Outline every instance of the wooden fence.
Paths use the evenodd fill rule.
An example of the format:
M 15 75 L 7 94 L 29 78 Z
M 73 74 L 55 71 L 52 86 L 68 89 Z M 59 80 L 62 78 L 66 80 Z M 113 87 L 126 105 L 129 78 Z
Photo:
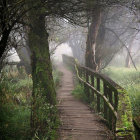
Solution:
M 117 139 L 132 140 L 134 140 L 134 128 L 132 118 L 131 106 L 130 102 L 129 97 L 126 91 L 121 87 L 109 78 L 92 70 L 89 68 L 80 65 L 76 62 L 74 58 L 69 56 L 63 55 L 63 62 L 72 68 L 72 69 L 75 73 L 79 81 L 84 87 L 85 94 L 87 95 L 89 103 L 93 106 L 94 111 L 95 111 L 101 116 L 105 119 L 109 127 L 115 134 Z

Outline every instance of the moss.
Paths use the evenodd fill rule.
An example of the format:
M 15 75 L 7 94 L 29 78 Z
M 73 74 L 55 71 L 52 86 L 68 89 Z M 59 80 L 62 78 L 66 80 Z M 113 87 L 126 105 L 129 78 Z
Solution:
M 132 140 L 136 139 L 134 137 L 134 128 L 133 124 L 132 117 L 131 105 L 129 97 L 126 91 L 122 89 L 118 89 L 119 94 L 118 95 L 119 98 L 118 103 L 118 111 L 117 109 L 118 116 L 116 126 L 116 131 L 118 131 L 117 136 L 119 136 L 128 137 L 129 135 L 129 140 L 131 136 L 131 140 Z
M 53 79 L 52 72 L 52 68 L 50 59 L 49 48 L 48 39 L 47 41 L 48 36 L 45 29 L 45 18 L 42 18 L 42 14 L 39 14 L 43 12 L 40 8 L 41 11 L 39 11 L 37 16 L 31 16 L 30 22 L 32 26 L 32 29 L 30 30 L 29 37 L 29 46 L 31 50 L 32 56 L 32 72 L 33 84 L 32 105 L 32 112 L 31 121 L 32 131 L 32 135 L 41 138 L 39 139 L 43 139 L 44 136 L 45 138 L 46 139 L 52 139 L 53 135 L 56 130 L 57 118 L 57 110 L 55 106 L 56 102 L 56 96 Z M 35 12 L 33 8 L 30 12 L 31 15 L 34 11 Z
M 140 129 L 140 115 L 136 117 L 134 117 L 134 120 L 138 128 Z

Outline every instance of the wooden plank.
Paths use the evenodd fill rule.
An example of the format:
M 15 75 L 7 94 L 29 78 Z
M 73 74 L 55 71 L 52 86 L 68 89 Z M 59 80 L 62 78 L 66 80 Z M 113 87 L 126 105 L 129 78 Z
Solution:
M 100 112 L 100 97 L 97 93 L 97 111 Z M 100 80 L 101 79 L 97 78 L 97 90 L 100 91 Z

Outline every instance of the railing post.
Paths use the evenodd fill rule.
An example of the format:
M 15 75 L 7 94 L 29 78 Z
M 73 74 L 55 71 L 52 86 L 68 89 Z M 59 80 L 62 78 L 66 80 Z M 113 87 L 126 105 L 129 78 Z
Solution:
M 97 93 L 97 111 L 100 112 L 100 97 Z M 100 91 L 100 80 L 101 79 L 97 78 L 97 90 Z
M 105 101 L 104 102 L 104 117 L 107 121 L 107 105 Z M 104 89 L 104 96 L 107 97 L 107 85 L 104 83 L 106 82 L 102 83 L 105 85 L 103 85 Z
M 91 72 L 91 84 L 94 88 L 94 76 Z M 93 90 L 92 91 L 92 98 L 94 102 L 94 94 L 95 94 Z
M 86 86 L 86 93 L 89 101 L 90 93 L 89 88 Z M 87 70 L 86 71 L 86 82 L 89 83 L 89 74 Z
M 77 66 L 80 78 L 82 78 L 82 69 L 78 66 Z M 80 85 L 82 85 L 82 82 L 79 80 Z
M 113 124 L 112 126 L 113 120 L 112 122 L 113 114 L 112 112 L 109 108 L 109 126 L 112 131 L 112 128 Z M 108 93 L 109 101 L 111 104 L 112 105 L 113 105 L 112 94 L 112 90 L 108 88 Z
M 117 111 L 118 101 L 118 93 L 116 89 L 114 92 L 114 103 L 113 104 L 115 111 Z M 112 128 L 114 134 L 115 134 L 116 128 L 116 122 L 117 118 L 115 117 L 113 117 L 113 123 L 112 121 L 113 125 Z
M 87 97 L 87 86 L 84 82 L 84 92 L 86 95 Z M 86 70 L 84 68 L 83 73 L 83 77 L 86 81 Z
M 118 102 L 118 92 L 116 91 L 114 91 L 114 109 L 117 110 Z

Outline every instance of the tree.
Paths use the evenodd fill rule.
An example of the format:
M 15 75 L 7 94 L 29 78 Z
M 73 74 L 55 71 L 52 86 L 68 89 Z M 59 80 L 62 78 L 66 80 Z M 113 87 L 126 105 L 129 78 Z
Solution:
M 131 16 L 128 14 L 130 9 L 126 8 L 128 7 L 131 5 L 130 1 L 125 1 L 123 4 L 121 1 L 117 2 L 118 3 L 112 1 L 112 3 L 106 0 L 104 4 L 100 3 L 95 3 L 96 6 L 98 10 L 95 8 L 92 10 L 90 15 L 91 17 L 89 21 L 89 28 L 87 41 L 86 54 L 85 58 L 86 62 L 86 66 L 91 68 L 95 70 L 95 71 L 99 71 L 107 65 L 111 61 L 113 57 L 122 47 L 126 47 L 125 43 L 123 43 L 122 38 L 121 40 L 119 36 L 121 35 L 125 36 L 128 30 L 130 24 L 126 25 L 128 24 L 124 22 L 120 17 L 125 15 L 127 16 L 129 15 L 130 17 L 129 18 L 133 19 L 132 16 Z M 115 9 L 119 9 L 118 8 L 122 10 L 118 10 L 119 12 L 121 11 L 121 13 L 116 12 Z M 115 15 L 111 17 L 108 16 L 112 15 L 109 13 L 113 13 Z M 117 21 L 118 23 L 117 27 L 116 25 L 117 24 L 113 21 Z M 111 36 L 108 35 L 108 32 L 113 32 L 110 34 Z M 118 28 L 117 32 L 116 29 L 114 30 L 113 28 Z M 126 29 L 125 30 L 125 25 L 128 28 Z M 132 22 L 133 21 L 128 21 L 128 23 Z M 107 38 L 108 36 L 108 40 L 104 40 Z M 121 23 L 125 23 L 125 24 L 124 25 Z M 103 11 L 103 7 L 105 8 Z M 112 38 L 112 42 L 111 40 L 110 38 Z M 116 47 L 112 47 L 112 46 L 116 46 Z M 116 5 L 115 6 L 115 7 L 112 6 Z M 120 23 L 118 22 L 119 20 L 120 22 Z M 121 26 L 123 27 L 118 27 Z M 108 10 L 107 8 L 108 6 Z M 123 28 L 124 26 L 124 30 Z
M 32 73 L 33 82 L 32 105 L 32 114 L 31 119 L 32 135 L 33 137 L 36 133 L 41 138 L 46 137 L 46 135 L 48 139 L 51 139 L 51 134 L 50 136 L 47 132 L 54 129 L 55 125 L 54 125 L 57 120 L 56 117 L 56 96 L 52 75 L 52 70 L 49 51 L 49 47 L 48 38 L 49 36 L 46 30 L 47 22 L 45 22 L 45 17 L 51 16 L 58 16 L 62 18 L 66 18 L 72 22 L 78 22 L 73 19 L 69 18 L 77 13 L 80 9 L 79 10 L 77 6 L 81 7 L 80 1 L 62 1 L 56 2 L 55 0 L 53 1 L 44 2 L 38 1 L 33 2 L 35 1 L 30 0 L 29 7 L 34 4 L 36 5 L 38 4 L 39 9 L 34 9 L 30 10 L 29 15 L 29 23 L 31 26 L 28 36 L 29 36 L 29 47 L 31 51 L 32 57 L 31 55 Z M 76 9 L 71 7 L 76 6 Z M 39 117 L 42 116 L 41 118 Z
M 77 59 L 80 64 L 84 65 L 85 63 L 85 59 L 84 55 L 85 56 L 86 40 L 87 32 L 87 28 L 79 27 L 74 27 L 72 28 L 71 26 L 71 31 L 68 41 L 69 46 L 71 47 L 74 58 Z
M 1 47 L 0 58 L 1 58 L 5 51 L 7 46 L 9 36 L 14 27 L 17 28 L 16 24 L 21 21 L 21 20 L 25 15 L 25 14 L 30 8 L 29 9 L 25 8 L 26 4 L 27 1 L 23 0 L 19 1 L 20 0 L 9 1 L 11 0 L 1 0 L 0 3 L 0 36 L 1 34 L 0 43 L 0 49 Z

